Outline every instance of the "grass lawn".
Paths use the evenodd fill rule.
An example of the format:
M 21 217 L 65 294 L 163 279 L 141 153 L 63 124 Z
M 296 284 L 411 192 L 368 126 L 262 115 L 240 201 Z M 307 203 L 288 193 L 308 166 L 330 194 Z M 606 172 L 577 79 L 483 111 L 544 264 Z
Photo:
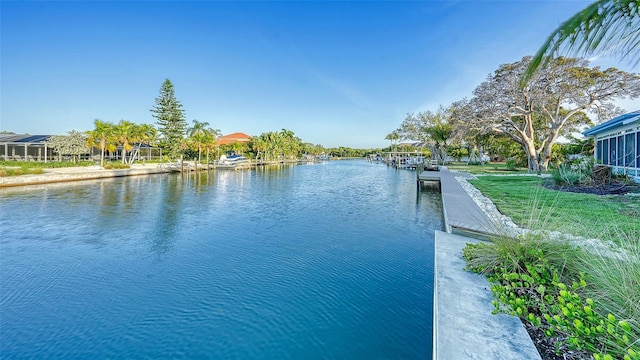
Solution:
M 69 161 L 63 162 L 54 161 L 44 162 L 15 161 L 0 161 L 0 167 L 9 167 L 32 168 L 50 168 L 73 167 L 79 167 L 90 166 L 94 165 L 94 161 L 80 161 L 76 163 L 70 162 Z
M 611 195 L 607 196 L 564 192 L 545 188 L 542 183 L 546 180 L 535 177 L 481 176 L 476 180 L 469 181 L 475 186 L 486 196 L 490 198 L 502 213 L 508 216 L 519 225 L 527 228 L 549 230 L 591 238 L 610 240 L 620 244 L 622 240 L 636 239 L 640 240 L 640 198 L 639 194 Z
M 11 176 L 17 176 L 31 174 L 42 174 L 45 168 L 75 167 L 84 166 L 90 166 L 94 163 L 86 161 L 77 163 L 67 162 L 36 162 L 14 161 L 0 161 L 0 177 Z
M 527 169 L 522 168 L 518 168 L 514 170 L 508 170 L 505 163 L 489 163 L 482 165 L 469 165 L 465 162 L 454 162 L 445 164 L 449 170 L 463 171 L 475 174 L 518 174 L 527 173 Z

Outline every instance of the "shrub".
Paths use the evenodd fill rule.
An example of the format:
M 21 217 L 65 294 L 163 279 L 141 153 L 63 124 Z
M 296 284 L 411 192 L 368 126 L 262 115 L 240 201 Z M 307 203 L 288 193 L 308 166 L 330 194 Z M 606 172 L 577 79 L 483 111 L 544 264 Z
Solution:
M 626 321 L 634 334 L 640 335 L 640 241 L 628 235 L 619 235 L 625 240 L 620 246 L 621 251 L 618 255 L 602 256 L 586 252 L 577 258 L 580 268 L 584 273 L 589 286 L 584 289 L 584 293 L 591 297 L 608 313 L 614 314 L 616 318 Z M 636 337 L 638 344 L 640 344 L 640 338 Z M 614 348 L 620 345 L 612 344 Z
M 515 159 L 513 158 L 509 158 L 511 159 L 507 159 L 505 163 L 506 169 L 510 171 L 513 171 L 517 169 L 517 163 Z
M 583 175 L 581 172 L 574 170 L 569 166 L 565 164 L 560 164 L 557 169 L 552 170 L 552 177 L 555 183 L 559 185 L 575 185 L 579 184 L 583 182 Z
M 557 185 L 585 185 L 602 184 L 604 183 L 602 179 L 603 175 L 601 172 L 603 167 L 596 167 L 593 157 L 575 156 L 569 161 L 558 166 L 557 169 L 552 172 L 552 176 Z M 608 178 L 604 180 L 608 182 Z
M 130 165 L 117 162 L 112 162 L 108 163 L 105 163 L 103 167 L 105 169 L 126 169 L 130 168 Z
M 556 241 L 537 236 L 528 235 L 518 239 L 501 238 L 493 242 L 467 246 L 463 251 L 469 269 L 487 274 L 492 282 L 494 313 L 507 313 L 519 317 L 542 331 L 555 341 L 557 353 L 571 350 L 578 356 L 592 356 L 598 359 L 613 358 L 636 359 L 640 354 L 640 330 L 637 323 L 638 299 L 640 289 L 634 281 L 640 280 L 640 257 L 612 259 L 580 250 Z M 622 302 L 621 306 L 607 306 L 601 297 L 595 299 L 584 295 L 599 294 L 587 280 L 601 278 L 602 283 L 618 283 L 600 289 L 605 295 L 618 297 L 613 303 Z M 631 268 L 636 270 L 627 270 L 627 276 L 620 276 L 619 271 L 610 271 L 607 266 L 596 266 L 600 271 L 590 275 L 584 273 L 586 263 L 593 265 L 599 263 L 594 259 L 600 259 L 602 264 L 608 261 L 622 261 L 619 270 Z M 630 290 L 633 294 L 631 300 L 625 300 Z M 612 276 L 603 276 L 603 271 Z M 608 294 L 610 290 L 616 294 Z
M 6 177 L 8 175 L 7 170 L 3 169 L 0 169 L 0 177 Z

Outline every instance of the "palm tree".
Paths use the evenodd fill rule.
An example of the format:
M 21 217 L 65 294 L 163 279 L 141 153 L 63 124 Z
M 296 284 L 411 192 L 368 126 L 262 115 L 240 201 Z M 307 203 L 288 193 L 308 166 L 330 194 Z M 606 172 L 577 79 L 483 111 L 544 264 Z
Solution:
M 87 140 L 87 144 L 92 147 L 96 145 L 100 147 L 101 152 L 100 161 L 100 166 L 104 166 L 104 160 L 105 152 L 113 135 L 114 128 L 113 124 L 109 122 L 105 122 L 95 118 L 94 123 L 95 129 L 88 132 L 89 136 Z
M 274 160 L 281 155 L 282 145 L 283 143 L 282 134 L 277 132 L 269 131 L 266 136 L 268 147 L 270 153 L 273 160 Z
M 219 159 L 220 153 L 219 155 L 220 149 L 220 145 L 218 144 L 218 140 L 222 135 L 222 134 L 221 130 L 217 129 L 210 129 L 211 137 L 211 142 L 209 143 L 209 147 L 207 150 L 207 160 L 208 162 L 209 154 L 209 150 L 217 150 L 217 158 Z
M 217 140 L 219 136 L 220 130 L 217 130 L 209 129 L 209 132 L 204 138 L 203 146 L 206 151 L 206 163 L 209 164 L 210 154 L 211 151 L 216 149 L 217 145 L 218 147 Z
M 525 85 L 532 77 L 536 70 L 550 61 L 552 57 L 566 47 L 570 55 L 591 55 L 600 52 L 612 51 L 618 53 L 621 59 L 629 57 L 637 65 L 640 60 L 640 0 L 598 0 L 566 21 L 550 35 L 534 57 L 524 74 L 521 85 Z
M 260 135 L 261 136 L 253 137 L 251 140 L 250 144 L 252 151 L 254 151 L 256 155 L 256 160 L 260 159 L 260 155 L 263 151 L 263 160 L 265 160 L 267 146 L 267 142 L 264 136 Z
M 136 125 L 132 122 L 126 120 L 122 120 L 116 125 L 115 132 L 117 140 L 122 146 L 122 164 L 125 164 L 127 152 L 132 148 L 137 139 L 136 129 Z
M 210 123 L 206 122 L 200 122 L 194 119 L 193 121 L 193 125 L 191 128 L 187 129 L 187 133 L 193 145 L 197 148 L 198 152 L 198 163 L 202 162 L 201 161 L 201 155 L 202 149 L 207 141 L 211 134 L 211 130 L 208 128 Z
M 386 135 L 385 139 L 391 141 L 391 150 L 395 152 L 394 148 L 395 142 L 399 140 L 400 139 L 400 135 L 397 130 L 395 130 L 390 133 L 391 134 Z
M 426 129 L 425 129 L 430 138 L 434 143 L 434 151 L 435 155 L 439 157 L 441 162 L 444 164 L 447 156 L 446 152 L 449 138 L 450 139 L 453 133 L 454 129 L 452 125 L 448 123 L 443 122 L 439 122 L 434 125 Z
M 149 124 L 139 124 L 138 126 L 139 140 L 140 143 L 150 145 L 156 141 L 157 137 L 157 130 L 153 125 Z
M 156 141 L 157 137 L 157 132 L 156 128 L 152 125 L 148 124 L 134 124 L 131 133 L 131 141 L 136 144 L 133 145 L 129 155 L 128 163 L 132 165 L 135 159 L 140 153 L 140 149 L 142 144 L 150 145 Z

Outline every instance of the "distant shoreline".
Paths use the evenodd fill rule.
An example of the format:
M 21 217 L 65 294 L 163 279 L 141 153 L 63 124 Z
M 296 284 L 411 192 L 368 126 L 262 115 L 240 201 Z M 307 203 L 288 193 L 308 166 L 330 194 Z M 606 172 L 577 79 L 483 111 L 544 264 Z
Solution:
M 45 168 L 43 174 L 30 174 L 15 176 L 10 176 L 0 177 L 0 189 L 4 188 L 55 183 L 79 181 L 131 176 L 159 174 L 175 172 L 176 168 L 167 167 L 166 164 L 158 163 L 151 163 L 147 164 L 133 164 L 129 169 L 105 169 L 99 166 L 77 167 L 53 168 Z M 358 157 L 338 157 L 331 160 L 346 160 L 363 159 Z M 284 164 L 288 164 L 300 163 L 300 160 L 293 162 L 284 162 Z M 283 164 L 281 161 L 276 161 L 272 164 Z M 268 165 L 266 163 L 261 165 Z
M 159 174 L 172 172 L 173 171 L 157 164 L 134 164 L 130 169 L 104 169 L 98 166 L 84 167 L 74 167 L 45 169 L 43 174 L 33 174 L 14 176 L 0 177 L 0 188 L 34 185 L 53 183 L 100 179 L 107 178 L 144 175 Z

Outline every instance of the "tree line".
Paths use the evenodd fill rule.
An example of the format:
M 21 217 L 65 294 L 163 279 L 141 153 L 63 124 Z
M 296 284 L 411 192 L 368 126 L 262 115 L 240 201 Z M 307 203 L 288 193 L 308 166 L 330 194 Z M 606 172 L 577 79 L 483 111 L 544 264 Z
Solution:
M 321 145 L 304 142 L 290 130 L 270 131 L 253 137 L 247 142 L 236 142 L 231 144 L 219 145 L 218 140 L 222 135 L 220 130 L 213 129 L 209 123 L 193 120 L 191 126 L 187 123 L 184 110 L 181 103 L 176 97 L 173 85 L 167 78 L 162 85 L 154 106 L 150 110 L 156 121 L 155 126 L 150 124 L 138 124 L 125 120 L 116 123 L 95 119 L 93 129 L 87 132 L 71 131 L 66 135 L 52 136 L 48 141 L 49 146 L 60 155 L 71 155 L 76 162 L 77 157 L 86 154 L 90 148 L 100 149 L 100 165 L 104 167 L 104 162 L 108 153 L 119 152 L 122 164 L 132 164 L 139 154 L 140 147 L 146 145 L 162 148 L 165 160 L 171 161 L 183 158 L 209 163 L 214 153 L 217 159 L 221 153 L 233 152 L 264 161 L 293 160 L 305 155 L 310 156 L 362 157 L 371 150 L 346 148 L 325 148 Z

